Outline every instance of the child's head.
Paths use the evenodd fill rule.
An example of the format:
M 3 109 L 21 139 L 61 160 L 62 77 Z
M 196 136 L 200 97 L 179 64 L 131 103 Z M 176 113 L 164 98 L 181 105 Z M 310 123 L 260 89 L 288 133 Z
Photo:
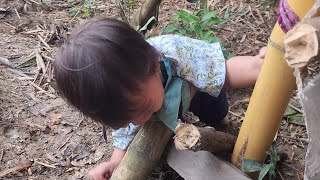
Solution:
M 154 48 L 145 41 L 144 37 L 124 23 L 117 20 L 105 18 L 94 18 L 81 25 L 73 31 L 66 42 L 59 49 L 56 56 L 55 67 L 55 76 L 60 93 L 74 106 L 86 115 L 100 122 L 113 128 L 117 128 L 122 127 L 131 122 L 138 124 L 142 124 L 148 120 L 152 114 L 161 108 L 163 100 L 163 89 L 159 73 L 159 54 Z

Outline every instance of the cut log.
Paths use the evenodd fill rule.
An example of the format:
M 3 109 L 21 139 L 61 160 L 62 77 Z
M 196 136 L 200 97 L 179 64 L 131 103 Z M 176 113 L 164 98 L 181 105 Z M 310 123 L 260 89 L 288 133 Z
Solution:
M 318 39 L 320 38 L 320 17 L 316 17 L 312 18 L 305 19 L 299 23 L 291 30 L 286 34 L 284 42 L 286 51 L 285 58 L 289 66 L 293 68 L 298 68 L 300 69 L 306 67 L 310 63 L 316 58 L 318 58 L 319 50 L 320 47 Z
M 183 150 L 202 151 L 200 150 L 208 151 L 213 153 L 226 152 L 232 152 L 233 149 L 236 141 L 236 137 L 232 135 L 223 132 L 217 131 L 214 128 L 210 127 L 197 127 L 191 124 L 183 124 L 183 123 L 178 125 L 176 130 L 176 134 L 174 138 L 175 145 L 178 150 Z
M 161 122 L 151 122 L 151 121 L 144 124 L 130 145 L 124 157 L 118 167 L 112 175 L 111 180 L 142 180 L 147 179 L 148 176 L 154 168 L 162 155 L 165 148 L 173 133 L 172 131 Z

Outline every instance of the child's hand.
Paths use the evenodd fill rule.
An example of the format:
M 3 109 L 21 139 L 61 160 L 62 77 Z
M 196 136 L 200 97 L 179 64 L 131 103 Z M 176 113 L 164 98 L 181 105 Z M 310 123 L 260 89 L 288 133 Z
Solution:
M 120 160 L 119 162 L 115 161 L 110 161 L 108 162 L 104 162 L 100 164 L 96 167 L 94 169 L 90 170 L 88 174 L 91 179 L 94 180 L 107 180 L 111 178 L 113 171 L 117 168 L 120 163 Z
M 265 57 L 266 52 L 267 48 L 266 46 L 264 47 L 262 47 L 259 51 L 259 57 L 260 59 L 264 59 Z
M 113 171 L 117 168 L 120 163 L 126 152 L 127 151 L 122 150 L 118 148 L 115 148 L 111 157 L 110 161 L 101 163 L 96 167 L 94 169 L 90 170 L 88 174 L 91 179 L 94 180 L 108 180 L 111 178 Z

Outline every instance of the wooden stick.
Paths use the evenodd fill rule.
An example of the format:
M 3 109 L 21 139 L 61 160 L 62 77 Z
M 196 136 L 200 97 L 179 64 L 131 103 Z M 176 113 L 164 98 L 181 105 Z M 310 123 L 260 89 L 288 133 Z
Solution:
M 30 161 L 25 163 L 19 164 L 19 165 L 14 167 L 0 172 L 0 177 L 2 177 L 6 176 L 6 175 L 14 172 L 19 171 L 21 170 L 32 166 L 33 162 Z
M 174 138 L 175 145 L 178 150 L 187 150 L 198 151 L 203 150 L 215 153 L 224 152 L 232 152 L 233 149 L 236 141 L 236 137 L 232 135 L 223 132 L 217 131 L 212 127 L 197 127 L 191 124 L 183 124 L 183 123 L 178 125 L 176 130 L 176 134 Z

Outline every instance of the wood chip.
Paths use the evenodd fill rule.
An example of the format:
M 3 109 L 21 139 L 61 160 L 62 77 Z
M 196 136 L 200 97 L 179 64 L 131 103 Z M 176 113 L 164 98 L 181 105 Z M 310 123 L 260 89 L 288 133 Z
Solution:
M 8 174 L 19 171 L 21 170 L 32 166 L 33 162 L 29 161 L 30 162 L 23 163 L 18 165 L 14 167 L 0 172 L 0 177 L 3 177 L 7 175 Z

